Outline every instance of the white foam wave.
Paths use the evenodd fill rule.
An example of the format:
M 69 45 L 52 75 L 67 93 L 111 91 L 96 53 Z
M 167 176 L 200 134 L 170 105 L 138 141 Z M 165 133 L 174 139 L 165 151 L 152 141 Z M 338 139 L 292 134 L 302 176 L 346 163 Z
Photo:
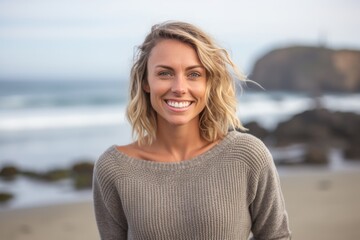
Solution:
M 122 124 L 125 120 L 125 110 L 118 107 L 108 107 L 106 108 L 83 108 L 61 109 L 43 109 L 41 110 L 37 109 L 18 112 L 12 112 L 0 113 L 0 131 L 14 131 L 33 130 L 50 129 L 73 128 L 77 128 L 94 126 L 111 125 Z
M 286 114 L 286 115 L 290 114 L 291 115 L 300 111 L 307 109 L 312 105 L 312 101 L 309 99 L 293 99 L 295 100 L 279 101 L 260 101 L 248 102 L 245 106 L 241 107 L 241 113 L 246 117 L 263 117 L 267 115 L 281 115 Z
M 336 111 L 344 111 L 351 112 L 360 113 L 360 94 L 350 94 L 346 95 L 341 95 L 325 96 L 321 98 L 321 102 L 323 106 L 329 109 Z
M 293 115 L 299 113 L 308 109 L 313 106 L 313 101 L 309 98 L 304 97 L 292 98 L 285 98 L 281 100 L 270 98 L 271 97 L 264 98 L 264 96 L 257 98 L 251 95 L 250 99 L 245 100 L 242 103 L 240 99 L 239 116 L 243 122 L 256 121 L 263 126 L 269 129 L 274 128 L 280 122 L 285 120 L 289 118 Z
M 17 131 L 47 129 L 76 128 L 96 126 L 110 126 L 125 123 L 125 106 L 121 105 L 106 105 L 104 106 L 60 107 L 54 108 L 49 106 L 48 108 L 41 108 L 4 110 L 0 111 L 0 131 Z M 293 115 L 314 107 L 316 101 L 304 95 L 287 95 L 275 96 L 271 94 L 265 94 L 253 93 L 240 97 L 239 114 L 240 119 L 244 122 L 255 121 L 270 129 L 276 127 L 277 123 L 287 120 Z M 346 111 L 360 113 L 360 94 L 345 95 L 328 95 L 321 97 L 319 102 L 325 107 L 333 111 Z

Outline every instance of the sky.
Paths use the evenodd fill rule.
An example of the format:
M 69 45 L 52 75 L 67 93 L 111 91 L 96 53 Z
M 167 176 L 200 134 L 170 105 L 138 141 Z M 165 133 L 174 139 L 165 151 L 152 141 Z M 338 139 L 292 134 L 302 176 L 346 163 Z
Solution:
M 234 61 L 246 74 L 250 74 L 254 62 L 272 49 L 296 45 L 306 45 L 315 46 L 322 44 L 335 49 L 350 48 L 360 50 L 360 0 L 253 0 L 249 1 L 235 0 L 134 0 L 128 1 L 116 0 L 0 0 L 0 80 L 110 80 L 119 79 L 127 81 L 136 46 L 140 45 L 153 24 L 169 20 L 185 21 L 197 25 L 208 33 L 223 47 L 229 51 Z

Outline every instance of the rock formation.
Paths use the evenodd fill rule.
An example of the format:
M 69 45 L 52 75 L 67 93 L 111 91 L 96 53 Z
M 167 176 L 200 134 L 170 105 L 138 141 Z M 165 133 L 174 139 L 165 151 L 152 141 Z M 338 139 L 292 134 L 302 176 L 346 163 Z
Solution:
M 250 79 L 251 79 L 262 85 L 265 89 L 270 90 L 304 91 L 312 94 L 317 95 L 323 92 L 360 92 L 360 51 L 352 50 L 334 50 L 322 47 L 309 47 L 299 46 L 297 47 L 291 47 L 273 50 L 264 56 L 255 63 Z
M 336 147 L 344 150 L 345 159 L 355 159 L 360 160 L 360 152 L 359 148 L 360 144 L 360 115 L 354 113 L 344 112 L 334 112 L 324 109 L 314 109 L 312 110 L 308 110 L 294 116 L 290 119 L 278 125 L 274 132 L 271 133 L 276 141 L 276 146 L 288 146 L 294 144 L 305 144 L 310 147 L 309 149 L 307 162 L 315 162 L 310 159 L 318 159 L 319 162 L 323 162 L 328 148 Z M 312 149 L 314 146 L 316 150 Z

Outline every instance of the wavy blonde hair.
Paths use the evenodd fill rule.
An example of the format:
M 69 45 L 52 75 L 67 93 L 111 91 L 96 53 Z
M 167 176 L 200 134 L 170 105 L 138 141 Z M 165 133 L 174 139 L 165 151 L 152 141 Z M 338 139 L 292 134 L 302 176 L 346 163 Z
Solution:
M 234 64 L 226 50 L 217 46 L 214 42 L 211 37 L 195 26 L 188 23 L 168 21 L 160 24 L 154 25 L 142 44 L 137 49 L 133 65 L 131 69 L 130 92 L 130 100 L 127 109 L 127 117 L 132 126 L 133 137 L 141 144 L 147 143 L 151 144 L 156 138 L 157 123 L 155 110 L 151 106 L 149 93 L 146 93 L 143 88 L 147 81 L 147 63 L 152 49 L 161 39 L 174 39 L 190 45 L 196 52 L 206 71 L 207 80 L 206 97 L 206 105 L 200 116 L 199 128 L 202 137 L 209 141 L 214 141 L 225 136 L 230 129 L 244 129 L 236 114 L 237 105 L 235 80 L 246 82 L 246 77 Z

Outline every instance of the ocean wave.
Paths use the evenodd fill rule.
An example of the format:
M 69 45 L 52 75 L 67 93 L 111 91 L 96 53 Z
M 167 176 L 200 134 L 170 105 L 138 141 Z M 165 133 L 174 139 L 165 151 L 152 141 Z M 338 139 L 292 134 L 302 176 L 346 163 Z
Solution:
M 80 81 L 76 82 L 66 81 L 54 81 L 42 82 L 38 81 L 8 82 L 0 81 L 0 109 L 5 110 L 36 108 L 47 108 L 51 107 L 55 108 L 60 107 L 87 106 L 101 106 L 115 104 L 122 104 L 126 102 L 128 98 L 127 83 L 121 82 L 90 82 Z
M 26 111 L 8 112 L 4 115 L 3 111 L 0 115 L 0 131 L 19 131 L 30 130 L 51 129 L 74 128 L 78 128 L 96 126 L 121 124 L 125 122 L 125 108 L 114 106 L 113 107 L 99 108 L 87 108 L 55 109 L 47 109 L 43 110 L 35 109 L 27 109 Z
M 335 111 L 339 111 L 354 112 L 360 114 L 360 94 L 343 94 L 341 95 L 327 95 L 322 97 L 321 99 L 321 103 L 324 107 Z
M 47 95 L 40 95 L 36 96 L 32 95 L 16 95 L 6 96 L 0 97 L 0 109 L 7 110 L 16 109 L 39 108 L 47 108 L 51 107 L 55 108 L 62 107 L 85 106 L 101 106 L 113 104 L 119 104 L 124 103 L 127 99 L 121 96 L 100 94 L 83 97 L 78 95 L 70 95 L 66 96 L 45 94 Z
M 96 126 L 108 126 L 125 123 L 125 102 L 120 104 L 110 101 L 101 105 L 89 103 L 88 105 L 76 104 L 69 105 L 63 104 L 55 107 L 51 104 L 41 107 L 26 107 L 6 109 L 0 108 L 0 131 L 12 131 L 46 129 L 77 128 Z M 322 106 L 333 111 L 344 111 L 360 113 L 360 94 L 336 95 L 326 95 L 318 99 L 314 99 L 304 95 L 261 93 L 249 93 L 239 98 L 239 117 L 245 123 L 251 121 L 256 121 L 268 129 L 273 129 L 278 123 L 286 120 L 295 114 L 299 113 L 317 106 Z M 21 105 L 26 100 L 19 98 L 13 98 L 11 105 Z

